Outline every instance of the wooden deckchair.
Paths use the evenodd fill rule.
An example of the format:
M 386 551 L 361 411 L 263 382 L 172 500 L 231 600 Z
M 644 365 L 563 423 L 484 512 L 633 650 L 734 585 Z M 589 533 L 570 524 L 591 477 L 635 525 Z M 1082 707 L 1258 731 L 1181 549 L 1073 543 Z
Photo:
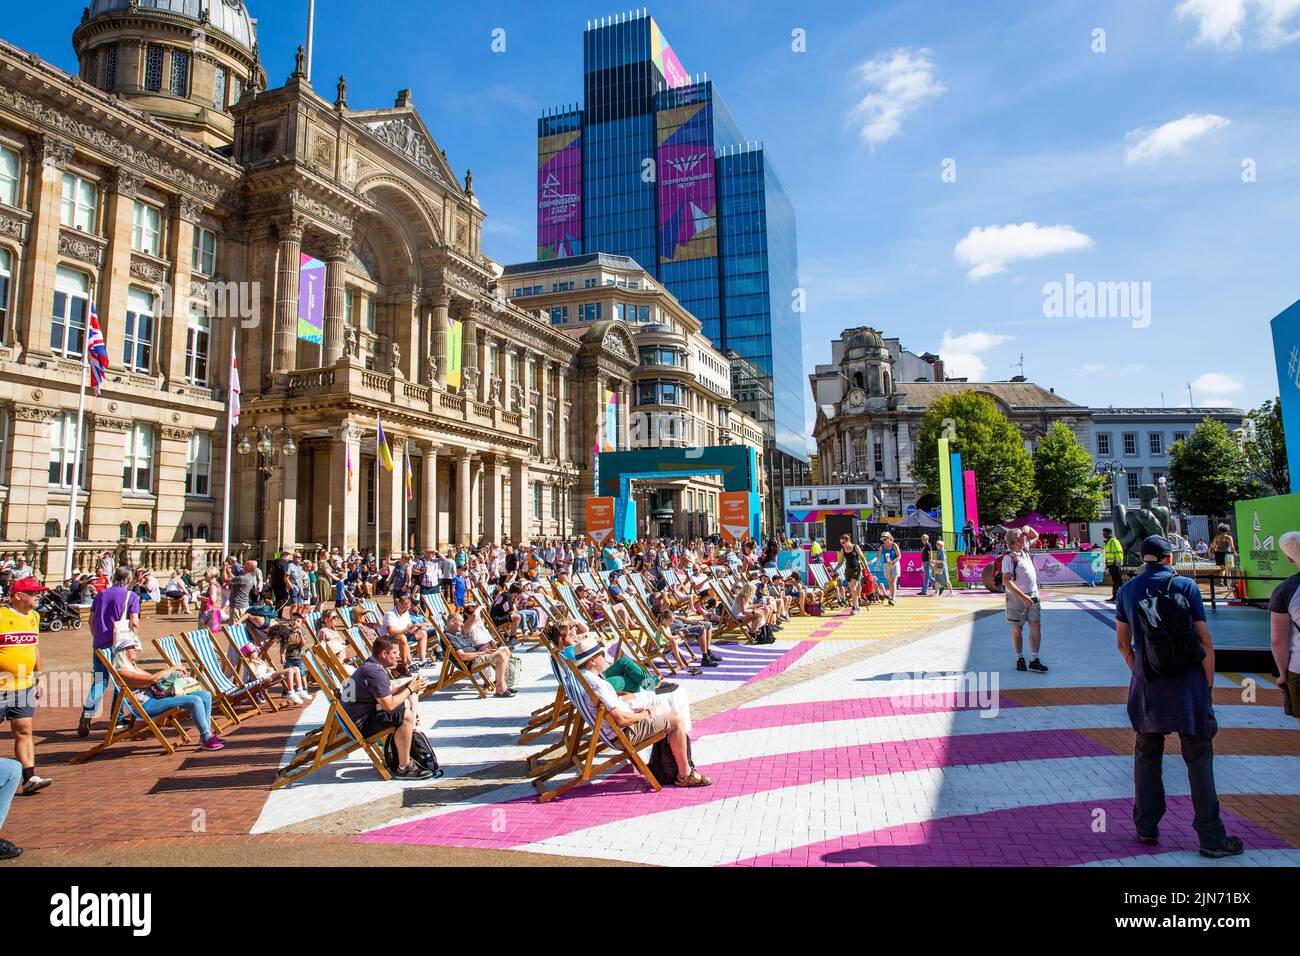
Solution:
M 280 709 L 269 692 L 273 688 L 278 687 L 285 688 L 288 678 L 284 675 L 268 679 L 259 678 L 253 671 L 242 649 L 244 645 L 251 641 L 245 624 L 225 626 L 222 633 L 227 644 L 226 659 L 232 671 L 250 685 L 259 685 L 266 691 L 265 696 L 274 713 Z M 264 655 L 263 660 L 270 664 Z
M 303 659 L 330 704 L 324 723 L 312 736 L 309 746 L 300 745 L 296 753 L 278 772 L 271 789 L 277 789 L 349 755 L 359 749 L 365 753 L 383 780 L 393 779 L 384 761 L 383 746 L 385 739 L 396 729 L 391 726 L 370 737 L 364 736 L 342 706 L 343 683 L 334 667 L 321 655 L 322 648 L 314 647 Z
M 218 694 L 230 699 L 244 698 L 260 713 L 263 709 L 263 704 L 271 704 L 269 697 L 262 693 L 262 685 L 245 681 L 235 672 L 231 672 L 218 650 L 210 632 L 206 628 L 185 633 L 181 638 L 182 648 L 188 648 L 188 656 L 199 668 L 198 678 L 215 698 Z M 272 713 L 277 709 L 271 705 Z
M 545 782 L 566 768 L 561 765 L 532 781 L 539 794 L 539 802 L 547 802 L 560 796 L 571 789 L 627 762 L 631 762 L 655 792 L 663 789 L 638 752 L 667 737 L 667 732 L 656 733 L 634 746 L 603 705 L 592 694 L 587 678 L 572 660 L 559 655 L 558 660 L 567 696 L 575 711 L 575 716 L 585 727 L 576 730 L 578 744 L 567 762 L 578 774 L 554 789 L 546 789 Z M 607 749 L 613 753 L 598 763 L 596 758 Z
M 191 676 L 200 681 L 211 697 L 213 706 L 212 718 L 215 730 L 220 735 L 225 729 L 219 723 L 218 709 L 228 717 L 232 726 L 242 723 L 232 699 L 220 692 L 214 692 L 202 679 L 202 668 L 176 637 L 168 635 L 154 639 L 153 643 L 165 663 L 173 667 L 183 666 L 189 669 Z
M 135 740 L 152 733 L 168 755 L 175 753 L 175 748 L 162 732 L 165 727 L 172 727 L 183 744 L 189 744 L 191 739 L 179 722 L 179 717 L 187 712 L 180 707 L 173 707 L 153 717 L 146 713 L 135 697 L 133 691 L 115 668 L 103 648 L 93 651 L 108 675 L 114 687 L 114 702 L 109 715 L 105 739 L 88 751 L 70 758 L 69 764 L 80 764 L 106 749 L 119 740 Z M 118 726 L 124 711 L 135 718 L 135 723 L 127 729 L 119 731 Z
M 444 649 L 442 667 L 436 684 L 432 685 L 433 689 L 439 691 L 449 688 L 461 681 L 469 681 L 482 699 L 486 699 L 493 687 L 483 672 L 492 669 L 491 659 L 482 657 L 474 658 L 466 658 L 454 645 L 443 629 L 439 627 L 436 631 Z

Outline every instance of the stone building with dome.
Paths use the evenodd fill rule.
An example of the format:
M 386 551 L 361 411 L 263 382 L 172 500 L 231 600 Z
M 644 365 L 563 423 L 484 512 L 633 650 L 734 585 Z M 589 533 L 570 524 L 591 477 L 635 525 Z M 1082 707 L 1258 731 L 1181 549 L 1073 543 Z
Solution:
M 386 108 L 354 108 L 343 78 L 320 90 L 308 80 L 300 51 L 296 71 L 272 88 L 260 63 L 257 23 L 242 0 L 93 0 L 72 35 L 80 70 L 73 75 L 0 40 L 0 553 L 27 552 L 37 566 L 59 573 L 67 532 L 75 530 L 78 568 L 106 549 L 159 568 L 216 559 L 222 535 L 224 469 L 231 459 L 231 549 L 264 558 L 280 547 L 394 549 L 507 538 L 518 540 L 582 528 L 582 491 L 591 486 L 591 446 L 601 410 L 586 398 L 607 389 L 628 396 L 638 349 L 625 321 L 603 323 L 599 335 L 571 336 L 501 292 L 502 267 L 481 248 L 484 217 L 468 170 L 457 172 L 405 90 Z M 79 383 L 91 310 L 102 324 L 111 362 L 100 396 L 87 392 L 75 516 L 68 529 Z M 228 448 L 225 431 L 233 336 L 242 388 L 242 418 Z M 381 419 L 396 461 L 411 463 L 410 494 L 401 470 L 374 469 L 376 421 Z M 627 403 L 623 403 L 616 447 L 629 447 Z
M 1004 382 L 971 382 L 947 377 L 941 356 L 930 353 L 917 354 L 902 347 L 900 339 L 884 337 L 878 330 L 865 326 L 845 330 L 831 345 L 831 363 L 818 365 L 809 377 L 816 411 L 813 435 L 817 448 L 820 484 L 872 484 L 876 517 L 902 517 L 910 506 L 933 511 L 938 497 L 910 476 L 914 444 L 927 408 L 941 397 L 961 391 L 975 391 L 991 398 L 998 410 L 1019 428 L 1030 453 L 1057 420 L 1066 423 L 1086 447 L 1091 447 L 1091 411 L 1019 376 Z

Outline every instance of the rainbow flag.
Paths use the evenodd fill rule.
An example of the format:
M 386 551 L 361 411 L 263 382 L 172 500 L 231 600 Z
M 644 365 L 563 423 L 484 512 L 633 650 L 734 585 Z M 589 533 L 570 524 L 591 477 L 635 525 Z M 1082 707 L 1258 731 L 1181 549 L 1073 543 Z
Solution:
M 378 459 L 387 471 L 392 472 L 394 465 L 390 448 L 383 430 L 381 421 L 377 414 L 377 425 L 376 454 Z
M 405 457 L 404 468 L 405 492 L 407 501 L 411 501 L 413 498 L 412 473 L 411 462 L 409 453 L 410 441 L 405 444 L 404 453 Z

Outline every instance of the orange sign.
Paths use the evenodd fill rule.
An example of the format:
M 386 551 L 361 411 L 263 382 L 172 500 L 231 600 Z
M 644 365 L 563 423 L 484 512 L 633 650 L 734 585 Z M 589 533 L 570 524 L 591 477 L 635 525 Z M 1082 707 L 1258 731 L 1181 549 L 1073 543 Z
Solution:
M 734 543 L 749 537 L 751 525 L 750 518 L 750 492 L 722 492 L 719 496 L 720 520 L 721 533 L 728 540 Z
M 586 534 L 594 541 L 597 546 L 601 546 L 612 536 L 614 529 L 615 501 L 614 497 L 587 497 L 586 502 Z

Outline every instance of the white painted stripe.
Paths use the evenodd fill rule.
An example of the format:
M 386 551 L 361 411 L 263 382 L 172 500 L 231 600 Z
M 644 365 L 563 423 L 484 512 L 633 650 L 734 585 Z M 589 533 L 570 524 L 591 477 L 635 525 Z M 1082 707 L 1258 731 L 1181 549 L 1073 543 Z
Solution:
M 622 820 L 522 846 L 518 850 L 610 858 L 651 864 L 714 866 L 877 829 L 939 818 L 1046 804 L 1119 799 L 1132 796 L 1132 760 L 1128 757 L 1093 757 L 956 767 L 844 780 L 823 781 Z M 1295 793 L 1300 782 L 1300 757 L 1227 756 L 1215 760 L 1216 783 L 1220 793 Z M 1184 765 L 1178 756 L 1166 756 L 1164 780 L 1170 795 L 1187 795 L 1189 791 Z M 1092 823 L 1089 814 L 1078 821 L 1081 831 Z

